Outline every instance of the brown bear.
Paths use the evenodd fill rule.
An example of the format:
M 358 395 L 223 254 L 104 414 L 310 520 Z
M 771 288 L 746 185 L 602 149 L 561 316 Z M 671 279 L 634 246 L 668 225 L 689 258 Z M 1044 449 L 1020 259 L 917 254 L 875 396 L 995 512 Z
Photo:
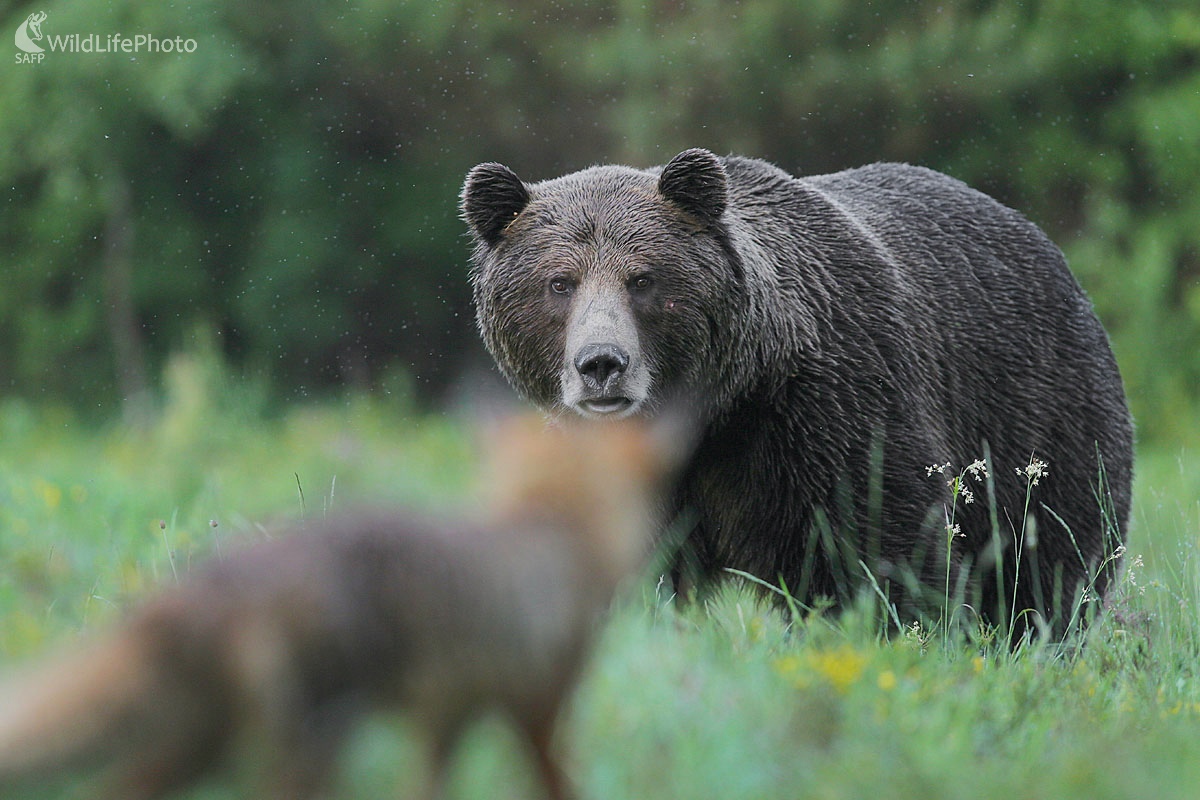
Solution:
M 1120 376 L 1105 332 L 1057 246 L 1019 213 L 943 174 L 913 166 L 885 163 L 802 179 L 760 160 L 690 149 L 659 169 L 601 166 L 529 185 L 500 163 L 483 163 L 468 173 L 460 205 L 475 241 L 472 278 L 479 328 L 500 369 L 519 392 L 551 414 L 614 418 L 649 414 L 684 397 L 700 421 L 701 435 L 674 501 L 694 519 L 673 574 L 703 582 L 728 566 L 781 585 L 802 602 L 821 594 L 841 603 L 863 590 L 884 592 L 893 610 L 946 609 L 951 596 L 992 622 L 1018 631 L 1038 618 L 1060 633 L 1076 618 L 1082 593 L 1101 597 L 1118 563 L 1129 513 L 1133 431 Z

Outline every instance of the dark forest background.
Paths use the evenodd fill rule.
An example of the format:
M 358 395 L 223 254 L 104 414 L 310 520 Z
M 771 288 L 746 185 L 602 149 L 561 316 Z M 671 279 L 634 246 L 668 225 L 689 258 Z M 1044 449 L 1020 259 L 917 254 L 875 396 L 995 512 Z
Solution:
M 11 6 L 0 15 L 5 38 L 33 11 L 46 11 L 45 35 L 133 33 L 197 39 L 193 55 L 48 53 L 40 65 L 5 64 L 0 92 L 0 395 L 71 407 L 97 417 L 153 414 L 170 354 L 201 344 L 276 403 L 351 387 L 374 391 L 401 384 L 427 404 L 445 403 L 490 364 L 475 332 L 466 277 L 468 245 L 456 208 L 463 173 L 477 162 L 498 159 L 532 181 L 606 161 L 648 167 L 691 145 L 763 157 L 795 173 L 820 173 L 880 160 L 907 161 L 945 171 L 1021 210 L 1060 243 L 1112 336 L 1144 442 L 1193 437 L 1200 390 L 1200 9 L 1194 2 L 839 2 L 541 2 L 189 2 L 52 0 Z

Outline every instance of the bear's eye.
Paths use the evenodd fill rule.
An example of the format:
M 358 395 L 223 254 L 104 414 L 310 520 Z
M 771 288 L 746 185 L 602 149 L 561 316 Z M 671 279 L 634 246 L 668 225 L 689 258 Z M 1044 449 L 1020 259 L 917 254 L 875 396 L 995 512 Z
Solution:
M 649 276 L 644 275 L 633 278 L 630 282 L 630 288 L 636 290 L 644 290 L 650 287 L 652 280 Z
M 569 280 L 562 278 L 555 278 L 550 281 L 550 288 L 552 292 L 562 295 L 566 295 L 570 293 L 572 287 Z

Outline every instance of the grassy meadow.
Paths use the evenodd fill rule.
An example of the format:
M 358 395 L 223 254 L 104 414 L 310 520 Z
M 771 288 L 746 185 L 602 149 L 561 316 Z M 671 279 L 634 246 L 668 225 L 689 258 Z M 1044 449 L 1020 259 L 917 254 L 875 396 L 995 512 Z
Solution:
M 1101 614 L 1082 647 L 1032 646 L 1019 652 L 917 627 L 881 631 L 868 613 L 804 616 L 791 623 L 733 580 L 712 599 L 678 612 L 651 576 L 631 586 L 618 605 L 564 728 L 570 771 L 585 798 L 1194 798 L 1200 795 L 1200 565 L 1196 556 L 1200 468 L 1182 452 L 1142 452 L 1126 572 L 1110 610 Z M 310 518 L 361 498 L 385 498 L 424 507 L 458 506 L 472 479 L 471 432 L 448 417 L 414 414 L 405 402 L 362 398 L 297 406 L 268 415 L 250 390 L 236 388 L 199 359 L 182 358 L 170 365 L 162 414 L 150 428 L 88 426 L 66 413 L 11 401 L 0 405 L 0 651 L 4 664 L 17 663 L 112 621 L 132 600 L 246 539 L 265 535 L 264 522 Z M 340 782 L 340 797 L 407 796 L 420 765 L 405 723 L 376 719 L 353 741 Z M 458 756 L 451 795 L 467 799 L 537 796 L 519 745 L 498 720 L 487 720 L 471 732 Z M 201 799 L 237 796 L 220 784 L 189 795 Z

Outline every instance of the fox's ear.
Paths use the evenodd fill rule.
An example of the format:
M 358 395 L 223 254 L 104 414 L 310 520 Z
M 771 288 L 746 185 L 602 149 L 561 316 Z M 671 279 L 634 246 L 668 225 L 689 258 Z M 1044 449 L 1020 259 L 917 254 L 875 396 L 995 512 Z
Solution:
M 659 192 L 669 201 L 706 224 L 716 223 L 724 213 L 727 203 L 727 180 L 725 171 L 717 157 L 710 151 L 700 148 L 693 148 L 679 153 L 663 168 L 658 181 Z
M 476 236 L 490 246 L 496 245 L 502 237 L 505 227 L 523 210 L 530 200 L 528 188 L 515 173 L 506 166 L 493 162 L 476 165 L 468 174 L 462 190 L 460 206 L 462 216 Z

